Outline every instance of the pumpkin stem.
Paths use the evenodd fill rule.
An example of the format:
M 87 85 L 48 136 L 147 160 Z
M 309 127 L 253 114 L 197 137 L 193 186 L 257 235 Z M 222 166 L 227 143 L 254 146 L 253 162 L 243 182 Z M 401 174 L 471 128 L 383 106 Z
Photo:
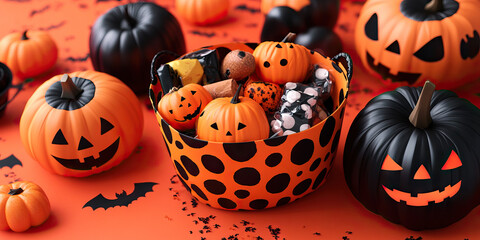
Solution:
M 128 6 L 125 6 L 124 9 L 124 13 L 126 21 L 127 22 L 129 27 L 132 28 L 136 25 L 136 21 L 132 18 L 128 12 Z
M 10 189 L 9 193 L 8 194 L 13 196 L 16 195 L 21 194 L 24 190 L 22 188 L 18 188 L 16 189 Z
M 239 103 L 240 101 L 239 102 L 240 89 L 242 89 L 243 85 L 243 83 L 240 83 L 238 86 L 238 87 L 230 103 L 235 104 Z
M 172 87 L 169 91 L 168 93 L 172 93 L 178 91 L 179 90 L 178 87 Z
M 25 30 L 22 35 L 21 40 L 28 40 L 29 38 L 27 36 L 27 30 Z
M 83 91 L 83 89 L 78 88 L 69 76 L 68 74 L 64 74 L 60 80 L 62 89 L 61 98 L 65 98 L 75 100 Z
M 296 34 L 291 32 L 289 32 L 281 42 L 294 42 L 294 41 L 296 38 Z
M 424 9 L 429 12 L 431 13 L 435 13 L 438 12 L 443 11 L 444 7 L 443 4 L 443 0 L 431 0 L 430 2 L 425 5 Z
M 423 88 L 416 105 L 409 117 L 410 122 L 417 128 L 425 129 L 431 124 L 432 120 L 430 113 L 430 104 L 433 94 L 435 90 L 435 84 L 431 83 L 430 81 L 426 81 Z

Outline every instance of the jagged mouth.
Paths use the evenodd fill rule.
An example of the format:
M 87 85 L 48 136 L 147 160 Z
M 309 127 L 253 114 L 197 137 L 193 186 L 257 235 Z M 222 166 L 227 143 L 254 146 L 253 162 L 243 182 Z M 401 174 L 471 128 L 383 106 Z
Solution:
M 95 159 L 92 155 L 83 159 L 84 160 L 83 164 L 79 159 L 67 159 L 58 157 L 51 155 L 54 158 L 62 165 L 67 168 L 71 169 L 80 170 L 90 170 L 95 167 L 97 168 L 103 165 L 112 159 L 118 150 L 120 137 L 117 140 L 109 146 L 103 150 L 99 152 L 99 157 Z
M 393 199 L 398 202 L 404 201 L 406 205 L 413 206 L 427 206 L 430 202 L 439 203 L 443 202 L 447 198 L 452 197 L 457 194 L 461 186 L 461 180 L 459 182 L 452 186 L 450 185 L 446 186 L 443 191 L 437 190 L 429 192 L 423 193 L 419 193 L 415 195 L 410 193 L 401 191 L 396 189 L 390 189 L 382 185 L 386 193 Z
M 399 72 L 395 75 L 390 73 L 390 68 L 389 68 L 384 65 L 380 63 L 377 65 L 374 64 L 374 60 L 372 56 L 370 55 L 368 51 L 366 52 L 367 56 L 367 60 L 368 64 L 370 67 L 381 75 L 383 79 L 389 79 L 393 82 L 406 82 L 411 85 L 412 85 L 418 80 L 421 75 L 420 73 L 415 73 Z
M 184 118 L 183 120 L 179 120 L 175 119 L 174 120 L 178 122 L 186 122 L 187 120 L 191 120 L 197 116 L 200 112 L 202 104 L 201 100 L 200 103 L 198 107 L 196 109 L 192 114 L 187 114 Z

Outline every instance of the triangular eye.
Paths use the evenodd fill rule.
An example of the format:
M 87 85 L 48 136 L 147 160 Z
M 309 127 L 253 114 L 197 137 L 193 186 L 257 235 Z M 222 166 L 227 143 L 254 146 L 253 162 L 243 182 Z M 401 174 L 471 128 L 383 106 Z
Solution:
M 385 49 L 387 50 L 394 53 L 399 54 L 400 54 L 400 48 L 399 44 L 397 40 L 396 40 Z
M 246 125 L 243 125 L 245 124 L 239 122 L 238 125 L 237 130 L 240 130 L 246 127 Z
M 53 139 L 52 144 L 61 145 L 68 145 L 68 143 L 65 138 L 62 131 L 59 129 Z
M 218 130 L 218 127 L 216 123 L 213 123 L 211 126 L 213 129 Z
M 452 149 L 452 151 L 449 157 L 444 165 L 441 169 L 442 170 L 449 170 L 457 168 L 463 165 L 457 154 Z
M 81 150 L 86 149 L 94 146 L 87 140 L 87 139 L 82 136 L 79 143 L 78 150 Z
M 184 101 L 186 99 L 182 96 L 180 101 Z M 193 94 L 192 93 L 192 95 L 193 95 Z
M 384 161 L 381 168 L 382 170 L 393 171 L 399 171 L 404 169 L 398 164 L 388 155 L 387 156 Z
M 427 43 L 421 48 L 414 53 L 414 56 L 424 61 L 429 62 L 433 62 L 440 61 L 444 56 L 444 51 L 443 40 L 441 36 L 439 36 L 434 38 Z
M 374 13 L 367 22 L 365 26 L 365 33 L 366 35 L 369 39 L 377 41 L 378 39 L 378 17 L 376 13 Z
M 196 91 L 191 91 L 192 95 L 195 95 L 196 93 Z
M 114 128 L 114 126 L 108 121 L 103 118 L 100 118 L 101 122 L 101 135 L 102 135 Z

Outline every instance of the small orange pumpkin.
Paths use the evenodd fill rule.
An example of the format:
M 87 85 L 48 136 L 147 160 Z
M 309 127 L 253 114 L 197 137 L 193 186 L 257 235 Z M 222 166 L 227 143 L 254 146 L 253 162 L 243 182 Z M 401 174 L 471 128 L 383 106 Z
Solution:
M 308 49 L 301 45 L 295 44 L 290 42 L 295 38 L 295 34 L 290 33 L 280 42 L 269 41 L 263 42 L 256 47 L 253 53 L 256 63 L 256 73 L 259 78 L 267 82 L 270 82 L 278 84 L 284 84 L 288 82 L 300 82 L 304 81 L 311 67 L 310 59 L 311 57 L 311 53 Z
M 54 41 L 46 31 L 30 30 L 22 33 L 18 32 L 11 33 L 3 38 L 0 42 L 0 62 L 4 62 L 12 71 L 15 77 L 22 78 L 32 77 L 44 72 L 52 67 L 56 63 L 58 56 L 58 49 Z
M 161 116 L 174 128 L 180 131 L 189 130 L 195 128 L 195 123 L 201 113 L 207 105 L 213 99 L 209 92 L 202 86 L 198 84 L 190 83 L 179 89 L 175 87 L 167 94 L 163 96 L 158 104 L 158 110 Z
M 64 176 L 83 177 L 105 171 L 119 164 L 130 155 L 137 146 L 143 132 L 143 114 L 138 99 L 131 89 L 118 79 L 108 74 L 94 71 L 85 71 L 55 76 L 38 87 L 26 104 L 24 111 L 20 120 L 20 135 L 24 146 L 32 158 L 39 162 L 42 167 L 51 172 Z
M 245 97 L 239 97 L 240 89 L 242 89 L 241 83 L 233 98 L 216 98 L 207 105 L 197 121 L 197 130 L 198 138 L 203 140 L 219 142 L 244 142 L 268 138 L 269 134 L 269 125 L 265 113 L 260 105 L 252 99 Z
M 17 232 L 21 232 L 25 231 L 31 227 L 40 225 L 48 219 L 51 210 L 49 201 L 44 191 L 37 184 L 27 181 L 20 181 L 10 184 L 0 186 L 0 229 L 5 230 L 10 230 Z
M 226 17 L 228 13 L 229 7 L 229 1 L 225 0 L 176 0 L 175 3 L 177 14 L 189 22 L 193 24 L 200 25 L 206 25 L 214 23 L 219 21 Z

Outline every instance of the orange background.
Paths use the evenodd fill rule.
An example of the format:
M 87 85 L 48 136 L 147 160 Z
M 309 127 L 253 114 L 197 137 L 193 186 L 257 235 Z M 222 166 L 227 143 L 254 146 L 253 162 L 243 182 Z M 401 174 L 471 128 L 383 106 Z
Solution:
M 444 229 L 415 232 L 389 222 L 365 209 L 350 193 L 343 177 L 342 158 L 345 139 L 352 120 L 369 99 L 392 88 L 383 86 L 375 77 L 366 74 L 354 50 L 353 37 L 355 22 L 362 4 L 354 1 L 345 1 L 341 3 L 340 17 L 335 30 L 341 36 L 345 51 L 353 56 L 354 62 L 354 75 L 349 96 L 340 143 L 334 166 L 324 185 L 318 190 L 290 204 L 277 208 L 248 212 L 236 212 L 219 210 L 200 204 L 194 204 L 190 195 L 176 177 L 153 112 L 148 106 L 148 98 L 142 98 L 145 127 L 139 146 L 129 158 L 110 171 L 86 178 L 67 178 L 52 174 L 41 168 L 39 164 L 29 157 L 21 144 L 18 126 L 20 117 L 26 102 L 36 88 L 45 80 L 57 74 L 93 68 L 88 57 L 88 40 L 91 27 L 98 16 L 115 6 L 128 3 L 127 1 L 104 0 L 66 1 L 0 0 L 0 38 L 11 32 L 29 29 L 39 29 L 48 30 L 55 40 L 59 48 L 59 59 L 54 69 L 26 85 L 18 97 L 8 106 L 4 115 L 0 120 L 0 160 L 14 154 L 24 166 L 6 167 L 0 168 L 0 185 L 19 179 L 35 181 L 44 189 L 51 202 L 52 214 L 45 224 L 22 233 L 0 232 L 0 239 L 86 239 L 90 238 L 119 239 L 135 238 L 144 239 L 350 239 L 472 239 L 480 238 L 480 208 L 475 208 L 467 217 Z M 213 26 L 205 27 L 193 27 L 179 18 L 187 44 L 187 52 L 202 46 L 218 43 L 238 41 L 258 42 L 264 18 L 260 11 L 260 0 L 232 0 L 227 20 Z M 126 207 L 103 209 L 82 208 L 86 202 L 101 193 L 107 198 L 113 198 L 124 190 L 128 193 L 132 193 L 134 182 L 157 182 L 153 190 Z M 480 80 L 453 91 L 480 107 Z M 174 0 L 157 0 L 158 4 L 166 8 L 175 15 Z

